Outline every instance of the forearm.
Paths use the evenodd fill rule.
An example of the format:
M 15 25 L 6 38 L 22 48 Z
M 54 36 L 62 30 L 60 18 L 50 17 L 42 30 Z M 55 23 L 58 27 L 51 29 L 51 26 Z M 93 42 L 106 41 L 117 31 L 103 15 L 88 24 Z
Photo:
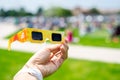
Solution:
M 36 80 L 38 79 L 26 72 L 22 73 L 18 73 L 17 75 L 15 75 L 13 80 Z
M 31 68 L 25 66 L 15 75 L 13 80 L 43 80 L 42 74 L 41 73 L 38 69 L 34 68 L 31 67 Z

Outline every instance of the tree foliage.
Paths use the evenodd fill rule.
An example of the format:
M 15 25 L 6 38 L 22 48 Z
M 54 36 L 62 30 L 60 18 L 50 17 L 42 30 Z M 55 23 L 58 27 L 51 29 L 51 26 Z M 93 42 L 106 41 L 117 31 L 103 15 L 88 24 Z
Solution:
M 118 11 L 118 14 L 120 14 L 120 11 Z
M 6 17 L 9 16 L 32 16 L 33 14 L 29 12 L 28 12 L 23 8 L 18 9 L 20 10 L 9 10 L 5 11 L 4 9 L 0 9 L 0 16 Z
M 47 16 L 52 16 L 65 17 L 73 15 L 72 14 L 70 10 L 58 7 L 53 7 L 55 8 L 51 8 L 45 11 L 44 14 Z
M 92 14 L 100 14 L 99 10 L 95 8 L 91 8 L 93 9 L 90 9 L 89 13 Z
M 41 15 L 43 12 L 43 8 L 39 7 L 37 11 L 36 15 Z
M 65 17 L 72 16 L 72 14 L 70 10 L 68 9 L 63 8 L 59 7 L 53 7 L 49 9 L 48 8 L 45 12 L 42 7 L 39 7 L 36 13 L 33 14 L 33 13 L 27 11 L 23 8 L 21 8 L 18 10 L 13 10 L 15 9 L 8 10 L 0 9 L 0 16 L 6 17 L 9 16 L 19 16 L 17 17 L 22 16 L 29 16 L 38 15 L 38 16 L 42 14 L 43 15 L 48 16 L 52 16 L 50 17 L 54 16 L 61 17 Z M 91 14 L 100 14 L 99 10 L 95 8 L 91 8 L 93 9 L 90 9 L 88 13 Z M 120 12 L 119 13 L 120 15 Z

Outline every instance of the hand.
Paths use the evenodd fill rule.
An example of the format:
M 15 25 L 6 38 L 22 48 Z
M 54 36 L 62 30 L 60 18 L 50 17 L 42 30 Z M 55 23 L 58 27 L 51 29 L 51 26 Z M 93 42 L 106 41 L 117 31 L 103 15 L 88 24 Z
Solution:
M 26 64 L 25 66 L 28 67 L 36 68 L 40 70 L 43 76 L 44 77 L 45 77 L 55 72 L 61 65 L 64 61 L 66 58 L 67 60 L 68 55 L 67 52 L 68 54 L 68 49 L 67 40 L 65 40 L 62 44 L 58 44 L 46 47 L 45 47 L 33 55 L 30 59 Z

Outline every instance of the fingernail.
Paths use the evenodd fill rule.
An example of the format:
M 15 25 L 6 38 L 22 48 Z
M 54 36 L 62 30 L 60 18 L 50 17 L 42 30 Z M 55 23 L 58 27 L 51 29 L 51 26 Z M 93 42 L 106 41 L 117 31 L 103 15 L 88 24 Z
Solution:
M 68 38 L 67 39 L 66 37 L 65 42 L 68 43 Z

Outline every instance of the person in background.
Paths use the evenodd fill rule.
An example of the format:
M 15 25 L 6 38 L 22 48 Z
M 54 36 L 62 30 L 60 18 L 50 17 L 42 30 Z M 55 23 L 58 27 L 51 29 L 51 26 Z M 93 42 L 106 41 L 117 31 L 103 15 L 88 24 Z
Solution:
M 47 46 L 41 49 L 33 55 L 23 67 L 22 69 L 18 71 L 18 73 L 14 76 L 14 80 L 44 80 L 42 79 L 52 74 L 56 71 L 58 70 L 58 69 L 67 58 L 68 56 L 68 43 L 67 45 L 68 41 L 66 39 L 63 43 L 59 44 L 58 44 Z
M 120 25 L 119 25 L 115 27 L 111 36 L 113 42 L 118 43 L 119 42 L 120 32 Z

